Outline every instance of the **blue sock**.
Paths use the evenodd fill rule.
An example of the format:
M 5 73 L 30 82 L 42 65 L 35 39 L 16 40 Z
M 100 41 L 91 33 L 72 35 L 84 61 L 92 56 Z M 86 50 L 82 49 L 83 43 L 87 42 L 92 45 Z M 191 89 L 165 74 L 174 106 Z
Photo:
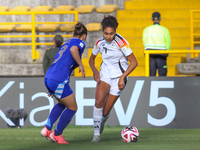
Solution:
M 55 136 L 61 135 L 63 131 L 70 122 L 72 119 L 72 118 L 76 112 L 77 111 L 69 110 L 71 109 L 66 109 L 62 114 L 55 130 Z
M 64 104 L 57 103 L 53 108 L 50 113 L 49 117 L 47 121 L 46 128 L 49 130 L 51 130 L 53 126 L 53 125 L 59 117 L 63 111 L 66 107 Z

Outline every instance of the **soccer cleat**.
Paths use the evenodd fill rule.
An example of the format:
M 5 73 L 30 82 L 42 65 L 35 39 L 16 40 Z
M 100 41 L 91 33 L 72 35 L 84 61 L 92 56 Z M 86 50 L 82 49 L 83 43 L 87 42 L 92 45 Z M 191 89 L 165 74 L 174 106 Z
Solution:
M 45 126 L 41 131 L 41 135 L 49 140 L 51 139 L 49 139 L 50 137 L 51 131 L 49 131 Z
M 104 128 L 105 122 L 101 122 L 100 133 L 101 134 L 102 133 Z
M 105 123 L 109 117 L 110 116 L 110 112 L 107 116 L 102 116 L 101 124 L 100 129 L 100 134 L 102 134 L 104 127 Z
M 93 140 L 90 142 L 100 142 L 100 135 L 94 135 Z
M 56 136 L 55 137 L 55 132 L 52 132 L 50 135 L 50 139 L 55 142 L 59 144 L 69 144 L 69 143 L 65 141 L 63 136 L 62 135 Z

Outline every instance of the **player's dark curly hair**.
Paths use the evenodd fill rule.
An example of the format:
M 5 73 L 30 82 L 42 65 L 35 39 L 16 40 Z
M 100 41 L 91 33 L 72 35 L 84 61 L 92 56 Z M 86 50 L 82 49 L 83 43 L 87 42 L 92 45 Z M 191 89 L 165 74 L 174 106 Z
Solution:
M 88 35 L 87 34 L 87 29 L 83 23 L 82 22 L 78 22 L 75 26 L 74 32 L 74 36 L 82 36 L 84 34 Z
M 101 23 L 102 28 L 103 30 L 107 27 L 112 27 L 116 32 L 117 26 L 118 28 L 118 23 L 116 18 L 114 16 L 108 15 L 109 16 L 104 16 L 104 18 Z

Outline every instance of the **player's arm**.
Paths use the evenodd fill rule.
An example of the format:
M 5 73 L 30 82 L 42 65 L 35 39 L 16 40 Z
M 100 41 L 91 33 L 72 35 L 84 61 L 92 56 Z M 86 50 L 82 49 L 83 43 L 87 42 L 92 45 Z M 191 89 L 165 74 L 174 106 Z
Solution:
M 70 51 L 72 55 L 72 56 L 75 60 L 79 66 L 79 72 L 83 73 L 82 74 L 82 77 L 85 78 L 85 71 L 81 60 L 79 54 L 79 47 L 75 46 L 72 46 L 70 49 Z
M 99 72 L 95 66 L 95 61 L 96 55 L 95 55 L 92 53 L 89 60 L 89 64 L 93 72 L 93 76 L 95 81 L 97 82 L 100 81 L 100 77 Z
M 48 69 L 48 58 L 46 52 L 48 51 L 46 51 L 43 58 L 43 70 L 45 75 L 46 73 L 46 72 Z
M 132 53 L 128 56 L 127 57 L 128 61 L 130 62 L 129 66 L 126 71 L 121 75 L 125 77 L 124 78 L 130 74 L 137 66 L 138 64 L 136 59 L 133 53 Z
M 130 63 L 129 67 L 127 69 L 121 76 L 119 80 L 118 85 L 119 90 L 122 90 L 124 87 L 124 79 L 136 68 L 138 64 L 136 59 L 133 53 L 132 53 L 128 56 L 127 57 L 127 58 Z

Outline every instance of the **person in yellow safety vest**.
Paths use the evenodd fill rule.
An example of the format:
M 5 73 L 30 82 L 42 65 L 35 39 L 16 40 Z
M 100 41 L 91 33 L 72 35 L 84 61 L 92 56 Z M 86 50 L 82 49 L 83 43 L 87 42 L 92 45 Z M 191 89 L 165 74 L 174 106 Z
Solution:
M 169 31 L 167 28 L 160 25 L 161 17 L 160 13 L 158 12 L 154 12 L 152 15 L 152 20 L 154 24 L 145 28 L 143 32 L 143 42 L 145 50 L 170 50 L 171 48 L 171 40 L 170 36 Z M 158 72 L 159 76 L 166 76 L 167 74 L 167 66 L 166 61 L 168 54 L 150 54 L 150 76 L 156 76 L 156 72 L 158 68 Z

